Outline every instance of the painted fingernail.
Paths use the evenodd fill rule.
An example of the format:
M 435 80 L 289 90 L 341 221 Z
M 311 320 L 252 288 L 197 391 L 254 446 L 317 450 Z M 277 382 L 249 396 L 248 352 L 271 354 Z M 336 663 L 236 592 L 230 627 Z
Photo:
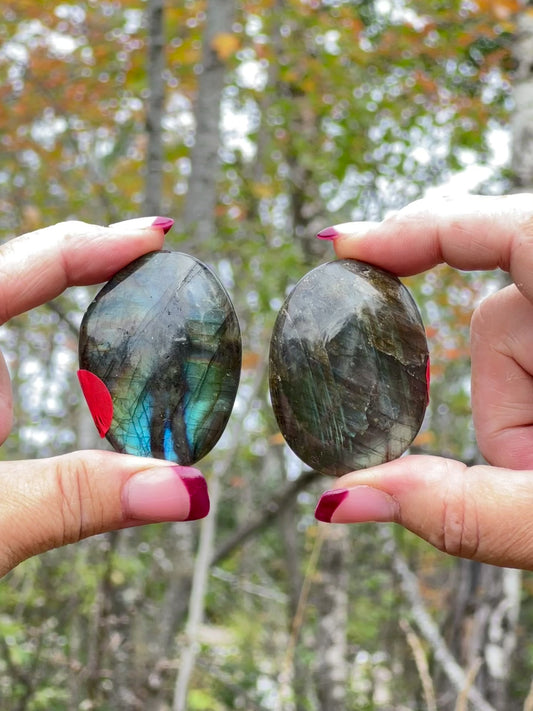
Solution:
M 326 491 L 321 497 L 315 511 L 315 518 L 320 521 L 327 522 L 331 522 L 333 515 L 342 502 L 344 501 L 348 494 L 348 489 L 340 489 L 338 490 Z
M 174 223 L 173 219 L 167 217 L 157 216 L 158 217 L 151 216 L 147 217 L 143 217 L 135 218 L 115 223 L 109 225 L 110 228 L 117 228 L 121 229 L 126 228 L 134 229 L 159 228 L 166 234 L 170 230 Z
M 163 466 L 154 468 L 140 472 L 129 479 L 124 486 L 122 492 L 122 502 L 125 519 L 151 522 L 164 521 L 188 521 L 200 519 L 207 515 L 210 507 L 206 481 L 198 469 L 176 465 L 167 467 Z
M 153 221 L 151 227 L 158 227 L 163 230 L 165 235 L 172 227 L 174 223 L 174 219 L 165 217 L 159 216 Z
M 384 522 L 396 521 L 398 508 L 397 502 L 387 493 L 372 487 L 362 485 L 351 488 L 327 491 L 321 496 L 315 511 L 315 516 L 319 521 L 335 523 Z
M 333 227 L 329 227 L 317 233 L 316 238 L 324 240 L 334 240 L 339 236 L 339 232 Z
M 352 240 L 367 236 L 378 228 L 380 223 L 369 221 L 360 221 L 358 222 L 349 222 L 337 224 L 327 228 L 318 233 L 317 236 L 320 239 L 332 241 L 341 238 L 348 238 Z
M 77 371 L 78 380 L 97 429 L 101 437 L 104 438 L 110 427 L 113 415 L 113 402 L 107 386 L 100 378 L 84 368 Z

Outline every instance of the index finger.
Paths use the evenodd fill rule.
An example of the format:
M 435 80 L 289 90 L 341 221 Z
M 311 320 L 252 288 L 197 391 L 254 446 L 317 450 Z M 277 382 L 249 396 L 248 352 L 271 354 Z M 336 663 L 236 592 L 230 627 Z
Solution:
M 533 194 L 526 193 L 499 197 L 469 195 L 459 199 L 421 200 L 414 202 L 380 223 L 344 223 L 323 231 L 319 236 L 333 240 L 337 256 L 362 260 L 382 267 L 398 275 L 408 275 L 421 272 L 443 262 L 461 270 L 491 269 L 500 268 L 509 272 L 517 285 L 529 299 L 533 302 Z
M 127 221 L 110 227 L 106 227 L 74 221 L 61 223 L 14 238 L 0 247 L 0 323 L 4 323 L 14 316 L 54 298 L 69 286 L 93 284 L 106 281 L 125 265 L 144 254 L 161 248 L 164 236 L 172 224 L 172 220 L 151 217 Z

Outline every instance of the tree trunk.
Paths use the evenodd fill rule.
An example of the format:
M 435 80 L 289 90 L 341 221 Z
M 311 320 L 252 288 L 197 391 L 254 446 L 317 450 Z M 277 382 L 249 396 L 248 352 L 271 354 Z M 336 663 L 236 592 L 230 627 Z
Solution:
M 217 201 L 217 180 L 218 154 L 220 142 L 219 124 L 221 113 L 221 100 L 225 77 L 225 64 L 217 52 L 213 42 L 216 36 L 231 32 L 234 9 L 234 0 L 209 0 L 203 42 L 202 71 L 199 79 L 198 92 L 195 110 L 195 141 L 191 154 L 191 171 L 183 219 L 183 229 L 196 248 L 206 245 L 215 236 L 215 213 Z
M 204 620 L 205 598 L 207 591 L 210 565 L 213 555 L 216 527 L 216 513 L 220 496 L 221 484 L 219 476 L 213 476 L 210 481 L 210 493 L 211 511 L 209 516 L 202 520 L 199 546 L 193 576 L 189 606 L 189 613 L 185 635 L 185 644 L 180 657 L 180 666 L 176 680 L 172 707 L 173 711 L 186 711 L 188 707 L 189 684 L 195 665 L 200 646 L 198 635 L 199 629 Z
M 454 699 L 463 696 L 468 699 L 476 711 L 500 711 L 487 701 L 479 691 L 477 687 L 472 685 L 469 676 L 452 653 L 432 616 L 429 612 L 420 593 L 419 582 L 415 574 L 408 566 L 399 549 L 389 526 L 384 526 L 379 529 L 379 533 L 385 545 L 385 550 L 390 557 L 392 567 L 399 580 L 402 593 L 410 607 L 410 615 L 427 644 L 431 647 L 434 659 L 445 675 L 453 691 Z M 440 702 L 439 709 L 444 709 L 444 703 Z M 457 708 L 454 700 L 453 708 Z
M 288 618 L 291 624 L 297 614 L 303 579 L 301 572 L 301 558 L 297 527 L 296 498 L 294 498 L 280 516 L 280 529 L 284 544 L 285 559 L 287 571 L 288 591 Z M 292 660 L 292 685 L 294 701 L 294 711 L 306 711 L 309 707 L 307 703 L 307 665 L 304 660 L 306 656 L 299 653 L 300 637 L 299 630 L 295 630 L 297 637 L 294 641 L 295 651 Z M 278 459 L 283 460 L 283 450 L 277 446 L 280 455 Z M 279 461 L 280 467 L 283 471 L 283 461 Z
M 521 575 L 520 571 L 495 567 L 471 561 L 458 561 L 457 574 L 457 583 L 454 587 L 453 618 L 448 626 L 451 632 L 450 647 L 456 658 L 467 672 L 480 664 L 474 685 L 495 709 L 508 709 L 508 687 L 513 654 L 516 644 L 516 631 L 520 606 L 520 593 Z M 449 708 L 455 708 L 453 702 Z
M 533 2 L 528 2 L 518 17 L 513 51 L 516 67 L 513 85 L 513 95 L 515 107 L 511 121 L 511 168 L 517 189 L 521 191 L 529 191 L 533 189 L 533 15 L 526 9 L 533 6 Z
M 145 195 L 144 210 L 144 215 L 159 215 L 161 211 L 162 179 L 163 152 L 162 145 L 162 120 L 164 105 L 164 82 L 163 78 L 164 64 L 164 0 L 150 0 L 147 9 L 148 39 L 148 64 L 147 69 L 149 96 L 146 108 L 147 154 Z
M 347 645 L 346 635 L 348 623 L 348 588 L 349 572 L 346 565 L 346 554 L 348 543 L 348 529 L 338 526 L 326 529 L 319 569 L 319 582 L 315 589 L 317 613 L 319 618 L 315 648 L 316 660 L 314 670 L 314 677 L 320 711 L 344 711 L 346 707 L 347 663 L 346 659 Z

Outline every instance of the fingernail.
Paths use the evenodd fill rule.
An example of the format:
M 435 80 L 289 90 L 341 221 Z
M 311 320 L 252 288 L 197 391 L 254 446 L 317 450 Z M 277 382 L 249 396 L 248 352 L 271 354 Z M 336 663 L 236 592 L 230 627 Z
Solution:
M 81 388 L 99 434 L 103 438 L 109 430 L 113 415 L 113 401 L 110 393 L 104 382 L 98 376 L 87 370 L 81 369 L 76 372 Z
M 165 235 L 172 227 L 174 223 L 174 219 L 165 217 L 159 216 L 152 222 L 152 227 L 158 227 L 163 230 Z
M 355 239 L 366 235 L 372 230 L 379 226 L 380 223 L 368 221 L 362 221 L 358 222 L 350 222 L 338 224 L 327 228 L 318 233 L 317 238 L 325 240 L 335 240 L 341 238 L 346 238 Z
M 397 519 L 398 506 L 396 501 L 387 493 L 369 486 L 357 486 L 352 488 L 327 491 L 321 496 L 315 511 L 315 516 L 319 521 L 335 523 L 384 522 L 391 522 Z
M 339 236 L 339 232 L 333 227 L 329 227 L 317 233 L 316 238 L 324 240 L 334 240 Z
M 167 467 L 163 466 L 154 468 L 140 472 L 129 479 L 124 486 L 122 492 L 122 500 L 124 516 L 128 519 L 151 522 L 162 521 L 188 521 L 195 520 L 205 517 L 209 511 L 209 500 L 206 481 L 198 469 L 176 465 Z
M 109 227 L 114 228 L 129 228 L 133 229 L 160 228 L 165 234 L 170 230 L 174 223 L 173 219 L 167 217 L 157 216 L 158 217 L 151 216 L 145 217 L 135 218 L 115 223 L 110 224 Z

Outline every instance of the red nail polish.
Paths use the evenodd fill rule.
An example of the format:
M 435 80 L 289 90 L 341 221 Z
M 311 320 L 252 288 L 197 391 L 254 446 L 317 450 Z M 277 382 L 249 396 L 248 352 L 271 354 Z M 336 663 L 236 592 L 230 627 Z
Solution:
M 100 436 L 104 438 L 110 427 L 113 415 L 113 404 L 111 396 L 107 387 L 103 381 L 97 376 L 87 370 L 79 369 L 77 374 L 84 396 Z
M 165 235 L 171 229 L 174 223 L 174 220 L 170 218 L 160 216 L 156 218 L 152 224 L 152 227 L 158 227 L 162 229 Z
M 315 512 L 315 517 L 317 520 L 329 523 L 335 511 L 348 494 L 348 489 L 339 489 L 325 492 L 321 497 L 317 505 Z
M 334 227 L 329 227 L 317 233 L 316 238 L 324 240 L 333 240 L 335 239 L 340 235 Z
M 204 518 L 209 513 L 210 505 L 206 481 L 200 472 L 194 473 L 196 470 L 184 469 L 178 466 L 175 469 L 183 482 L 189 494 L 190 500 L 190 509 L 189 514 L 186 520 L 190 521 Z
M 201 518 L 209 513 L 209 501 L 206 482 L 199 471 L 193 468 L 176 465 L 156 465 L 155 467 L 137 472 L 126 482 L 122 490 L 122 504 L 125 521 L 159 522 L 164 521 L 189 521 Z

